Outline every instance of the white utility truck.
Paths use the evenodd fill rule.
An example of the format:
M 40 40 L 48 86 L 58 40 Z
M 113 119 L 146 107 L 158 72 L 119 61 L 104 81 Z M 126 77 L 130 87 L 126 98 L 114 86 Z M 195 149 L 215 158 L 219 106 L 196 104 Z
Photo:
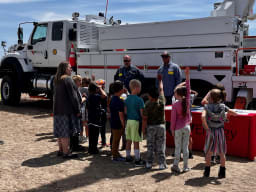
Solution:
M 244 108 L 256 108 L 256 78 L 255 71 L 256 37 L 248 35 L 249 26 L 246 20 L 256 18 L 252 11 L 254 0 L 225 0 L 221 3 L 215 3 L 211 16 L 203 18 L 173 21 L 120 25 L 120 21 L 108 20 L 103 16 L 86 16 L 86 19 L 79 19 L 77 14 L 73 14 L 72 20 L 57 21 L 34 23 L 34 28 L 27 44 L 23 44 L 22 22 L 18 29 L 18 44 L 11 47 L 6 55 L 2 58 L 0 66 L 0 78 L 2 78 L 1 91 L 1 96 L 4 104 L 19 104 L 21 93 L 27 93 L 31 95 L 45 95 L 51 98 L 52 92 L 52 81 L 58 65 L 62 60 L 68 60 L 72 43 L 76 50 L 76 71 L 82 76 L 90 76 L 95 73 L 96 79 L 101 78 L 106 80 L 108 89 L 109 83 L 113 82 L 115 72 L 122 64 L 122 58 L 126 53 L 132 57 L 132 64 L 140 68 L 146 79 L 145 85 L 151 85 L 155 83 L 156 71 L 162 63 L 160 55 L 165 50 L 171 53 L 172 62 L 179 64 L 183 70 L 187 65 L 191 70 L 191 84 L 193 89 L 199 92 L 199 96 L 203 97 L 213 85 L 219 83 L 224 85 L 227 92 L 227 101 L 233 103 L 239 98 L 244 100 Z

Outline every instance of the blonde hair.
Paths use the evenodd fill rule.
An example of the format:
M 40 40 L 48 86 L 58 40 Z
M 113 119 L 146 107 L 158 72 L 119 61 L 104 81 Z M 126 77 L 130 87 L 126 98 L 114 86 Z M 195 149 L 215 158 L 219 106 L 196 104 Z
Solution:
M 131 90 L 134 90 L 136 88 L 141 88 L 141 82 L 140 81 L 136 79 L 132 79 L 129 83 L 129 86 Z
M 82 77 L 79 75 L 75 75 L 73 76 L 72 77 L 72 78 L 75 83 L 79 81 L 81 82 L 82 81 Z

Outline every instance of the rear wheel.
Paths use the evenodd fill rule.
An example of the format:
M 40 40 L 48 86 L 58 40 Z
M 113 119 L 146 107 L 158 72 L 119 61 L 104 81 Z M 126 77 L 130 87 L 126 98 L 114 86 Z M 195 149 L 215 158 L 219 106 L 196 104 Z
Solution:
M 4 104 L 9 105 L 15 105 L 19 104 L 21 95 L 21 93 L 20 89 L 16 80 L 10 76 L 4 76 L 2 80 L 1 87 L 1 97 Z

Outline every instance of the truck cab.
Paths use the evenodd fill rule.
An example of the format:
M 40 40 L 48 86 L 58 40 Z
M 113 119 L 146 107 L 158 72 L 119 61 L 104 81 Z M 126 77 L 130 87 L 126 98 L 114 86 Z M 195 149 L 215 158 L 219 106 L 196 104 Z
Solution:
M 64 60 L 68 60 L 69 53 L 71 42 L 69 39 L 69 32 L 73 27 L 71 22 L 65 21 L 53 21 L 55 22 L 40 23 L 36 24 L 30 37 L 28 41 L 27 48 L 27 55 L 28 63 L 32 65 L 35 69 L 38 68 L 56 68 L 60 62 Z
M 3 78 L 1 88 L 1 94 L 3 103 L 12 105 L 15 104 L 19 104 L 21 93 L 27 93 L 30 95 L 42 95 L 50 98 L 52 94 L 52 81 L 55 73 L 60 62 L 68 60 L 71 44 L 75 39 L 74 27 L 75 23 L 74 21 L 63 20 L 63 21 L 40 22 L 40 23 L 33 22 L 34 27 L 27 43 L 23 45 L 23 31 L 20 26 L 18 30 L 18 44 L 11 47 L 5 57 L 1 60 L 0 71 L 0 78 Z

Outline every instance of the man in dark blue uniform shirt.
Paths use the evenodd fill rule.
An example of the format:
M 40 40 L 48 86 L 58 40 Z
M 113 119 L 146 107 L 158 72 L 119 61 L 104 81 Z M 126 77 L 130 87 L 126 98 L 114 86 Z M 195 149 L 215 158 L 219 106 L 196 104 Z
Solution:
M 140 70 L 135 67 L 131 65 L 131 57 L 129 55 L 125 55 L 123 58 L 124 66 L 120 67 L 117 71 L 114 77 L 114 80 L 120 80 L 124 85 L 126 89 L 130 92 L 129 83 L 132 79 L 138 79 L 141 83 L 143 87 L 144 78 L 143 74 L 140 71 Z

